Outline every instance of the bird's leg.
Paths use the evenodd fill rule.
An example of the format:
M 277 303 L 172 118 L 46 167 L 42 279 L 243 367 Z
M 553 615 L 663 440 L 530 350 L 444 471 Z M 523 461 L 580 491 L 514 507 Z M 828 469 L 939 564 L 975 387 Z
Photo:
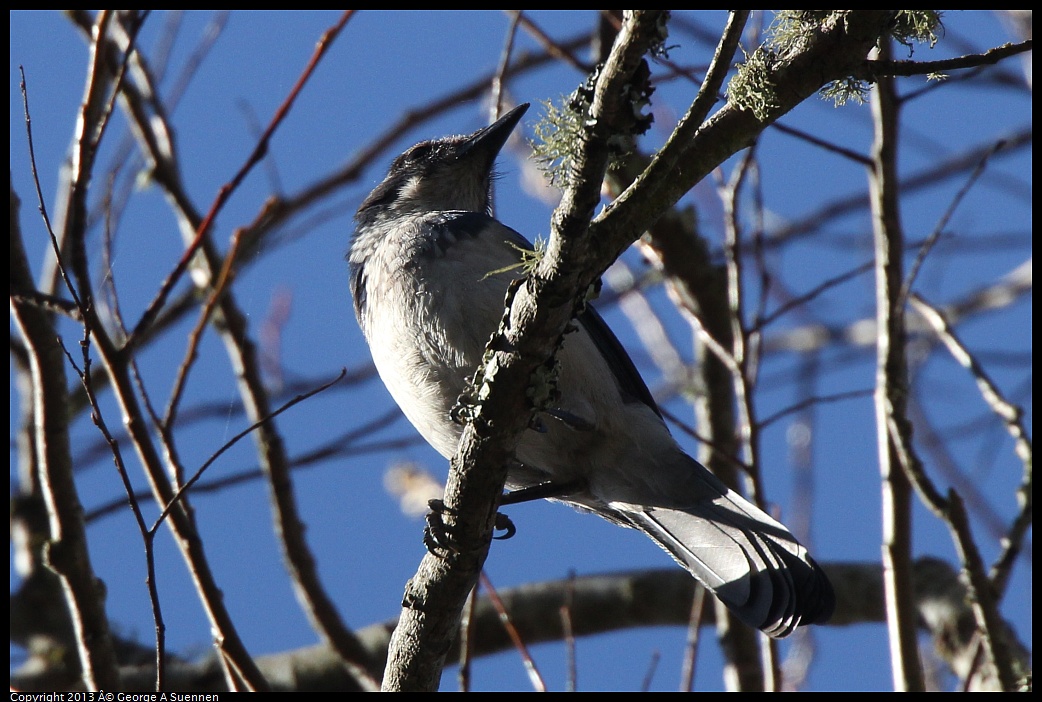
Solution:
M 500 506 L 515 504 L 541 499 L 564 496 L 585 488 L 585 481 L 580 479 L 562 483 L 549 481 L 504 493 L 500 499 Z M 429 552 L 435 555 L 439 555 L 436 551 L 440 549 L 451 553 L 455 551 L 448 541 L 448 530 L 442 518 L 447 508 L 442 500 L 437 498 L 427 501 L 431 511 L 425 517 L 426 523 L 423 540 Z M 514 536 L 517 530 L 510 517 L 500 512 L 496 512 L 494 530 L 506 532 L 501 535 L 492 537 L 496 540 L 505 540 Z
M 596 427 L 593 423 L 584 418 L 560 408 L 545 409 L 545 413 L 561 422 L 569 428 L 575 431 L 591 431 Z
M 511 491 L 503 495 L 500 500 L 500 506 L 515 504 L 541 499 L 564 496 L 579 491 L 586 486 L 585 480 L 578 479 L 569 482 L 559 483 L 548 481 Z
M 584 487 L 586 481 L 577 480 L 565 483 L 555 483 L 550 481 L 512 491 L 501 495 L 500 506 L 525 502 L 543 498 L 563 496 L 574 492 Z M 495 529 L 505 531 L 503 535 L 492 537 L 497 540 L 507 540 L 516 534 L 516 528 L 511 520 L 503 513 L 497 511 L 495 525 Z

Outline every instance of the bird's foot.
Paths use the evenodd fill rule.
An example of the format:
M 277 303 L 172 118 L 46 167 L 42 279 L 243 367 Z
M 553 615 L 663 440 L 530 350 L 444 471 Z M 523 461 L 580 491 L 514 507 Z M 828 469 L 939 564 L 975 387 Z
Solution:
M 442 500 L 436 498 L 428 501 L 428 505 L 431 511 L 425 517 L 426 524 L 424 529 L 423 542 L 430 554 L 437 556 L 455 554 L 457 549 L 449 543 L 448 528 L 443 521 L 443 515 L 448 509 Z
M 458 552 L 456 547 L 450 543 L 449 528 L 444 522 L 443 515 L 449 511 L 443 500 L 435 498 L 428 501 L 428 505 L 431 511 L 425 517 L 426 524 L 424 530 L 423 543 L 432 555 L 439 556 L 454 554 Z M 514 536 L 517 530 L 511 519 L 502 513 L 496 512 L 494 527 L 495 531 L 504 533 L 491 537 L 496 540 L 505 540 Z

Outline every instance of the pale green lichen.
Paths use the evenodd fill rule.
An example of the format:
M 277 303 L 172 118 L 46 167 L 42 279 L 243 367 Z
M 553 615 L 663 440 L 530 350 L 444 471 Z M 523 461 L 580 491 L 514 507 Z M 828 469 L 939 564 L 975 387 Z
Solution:
M 549 180 L 550 184 L 561 188 L 566 187 L 574 170 L 574 154 L 578 152 L 581 144 L 583 124 L 583 117 L 571 107 L 569 99 L 562 97 L 561 101 L 563 106 L 559 107 L 549 100 L 543 101 L 544 117 L 534 127 L 536 137 L 532 144 L 534 159 Z
M 727 88 L 727 99 L 740 108 L 750 110 L 758 119 L 766 120 L 777 106 L 772 73 L 777 64 L 803 49 L 818 30 L 827 23 L 845 22 L 851 10 L 787 10 L 777 12 L 769 28 L 763 45 L 747 56 L 745 61 L 737 66 L 738 71 Z M 938 33 L 942 28 L 940 11 L 924 10 L 899 10 L 894 12 L 887 30 L 887 36 L 912 50 L 917 42 L 933 47 L 938 40 Z M 837 107 L 851 101 L 862 104 L 870 89 L 870 83 L 862 77 L 848 76 L 823 86 L 819 93 L 823 98 L 832 100 Z
M 760 120 L 766 121 L 773 110 L 777 109 L 780 104 L 774 89 L 772 71 L 777 57 L 773 52 L 761 46 L 751 54 L 745 54 L 745 61 L 737 65 L 737 73 L 730 81 L 725 92 L 728 101 L 741 109 L 748 110 Z
M 545 239 L 537 237 L 531 249 L 518 245 L 511 241 L 504 242 L 519 253 L 519 262 L 490 271 L 483 276 L 481 280 L 503 273 L 517 270 L 523 275 L 527 276 L 533 272 L 546 252 L 547 243 Z

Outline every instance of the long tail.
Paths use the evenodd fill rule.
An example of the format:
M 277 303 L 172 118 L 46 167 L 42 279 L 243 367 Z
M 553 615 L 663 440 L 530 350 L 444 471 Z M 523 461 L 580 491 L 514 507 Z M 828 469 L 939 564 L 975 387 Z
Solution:
M 831 616 L 835 602 L 834 592 L 826 575 L 786 528 L 736 493 L 729 492 L 685 510 L 658 508 L 623 512 L 625 520 L 645 533 L 669 553 L 744 622 L 774 637 L 786 637 L 799 625 L 825 622 Z

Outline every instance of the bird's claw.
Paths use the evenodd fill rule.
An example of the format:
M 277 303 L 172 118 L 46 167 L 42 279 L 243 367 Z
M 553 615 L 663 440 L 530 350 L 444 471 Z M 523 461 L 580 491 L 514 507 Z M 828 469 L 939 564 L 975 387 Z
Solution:
M 497 512 L 495 518 L 494 530 L 506 532 L 501 535 L 491 537 L 495 540 L 504 540 L 512 538 L 516 533 L 517 530 L 511 519 L 503 513 Z
M 426 524 L 424 529 L 423 542 L 429 553 L 436 556 L 440 555 L 438 550 L 452 554 L 456 550 L 448 541 L 448 529 L 443 521 L 442 516 L 447 508 L 442 500 L 436 498 L 428 501 L 428 505 L 431 511 L 425 517 Z
M 458 551 L 449 541 L 449 529 L 443 521 L 442 516 L 448 509 L 442 500 L 436 498 L 428 501 L 428 505 L 431 511 L 426 515 L 423 542 L 429 552 L 433 555 L 453 554 Z M 491 537 L 496 540 L 505 540 L 511 538 L 516 534 L 517 530 L 511 519 L 503 513 L 497 512 L 495 517 L 494 530 L 504 533 Z

